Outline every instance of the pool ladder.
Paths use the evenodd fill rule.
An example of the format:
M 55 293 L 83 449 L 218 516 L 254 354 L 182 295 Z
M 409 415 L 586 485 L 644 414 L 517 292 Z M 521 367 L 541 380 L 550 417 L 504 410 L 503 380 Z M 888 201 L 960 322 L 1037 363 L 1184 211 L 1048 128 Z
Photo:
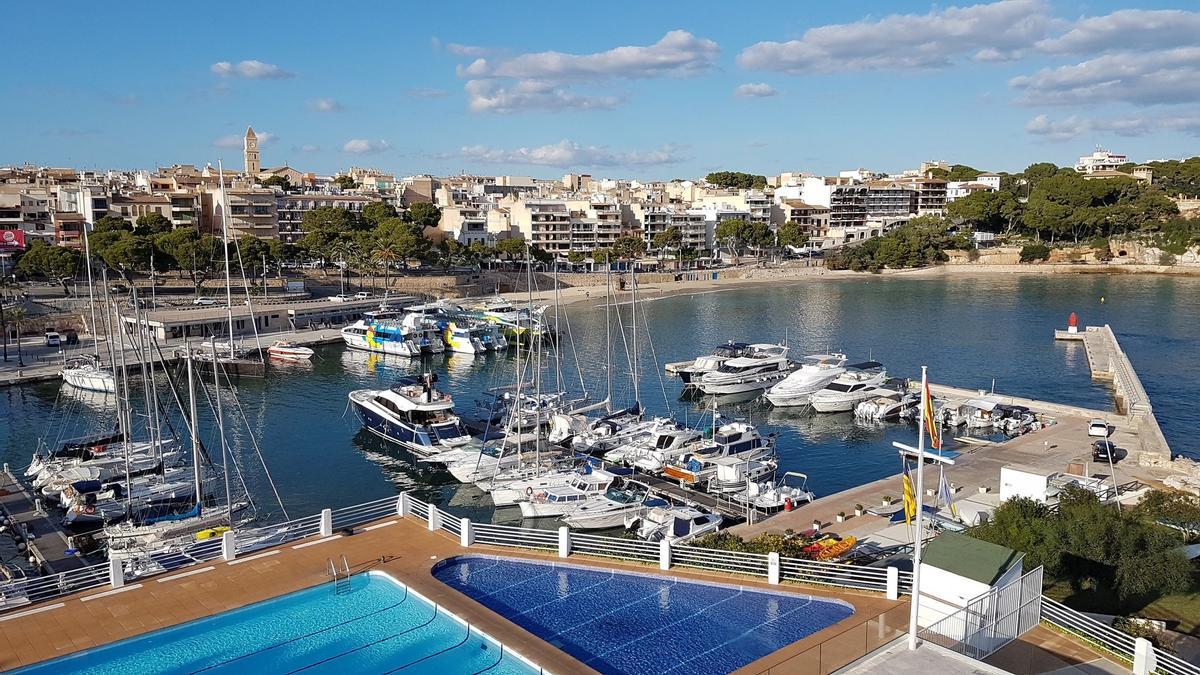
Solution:
M 328 566 L 330 571 L 334 588 L 335 594 L 339 594 L 350 589 L 351 579 L 351 574 L 345 554 L 341 555 L 342 569 L 339 570 L 333 559 L 327 559 Z

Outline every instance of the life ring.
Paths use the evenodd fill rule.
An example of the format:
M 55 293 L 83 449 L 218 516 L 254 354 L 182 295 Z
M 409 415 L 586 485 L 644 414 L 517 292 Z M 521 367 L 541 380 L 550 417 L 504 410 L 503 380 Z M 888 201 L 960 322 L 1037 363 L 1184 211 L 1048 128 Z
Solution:
M 526 487 L 526 496 L 532 497 L 534 491 L 533 490 L 531 486 Z
M 90 515 L 96 513 L 96 507 L 93 505 L 88 505 L 83 508 L 83 512 Z

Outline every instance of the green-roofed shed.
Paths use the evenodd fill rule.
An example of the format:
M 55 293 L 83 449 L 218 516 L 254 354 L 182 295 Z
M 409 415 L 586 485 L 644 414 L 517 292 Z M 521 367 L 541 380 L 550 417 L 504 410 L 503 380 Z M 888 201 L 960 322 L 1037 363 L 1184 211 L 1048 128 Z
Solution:
M 1002 579 L 1009 577 L 1014 568 L 1019 577 L 1023 554 L 1003 546 L 981 540 L 959 533 L 945 532 L 926 545 L 922 558 L 923 564 L 993 587 Z

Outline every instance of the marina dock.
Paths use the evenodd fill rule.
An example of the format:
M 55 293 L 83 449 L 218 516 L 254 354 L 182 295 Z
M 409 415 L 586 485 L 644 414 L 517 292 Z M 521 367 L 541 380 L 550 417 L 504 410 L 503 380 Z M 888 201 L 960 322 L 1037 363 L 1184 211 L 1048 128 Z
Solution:
M 29 548 L 27 554 L 33 556 L 47 573 L 58 573 L 85 567 L 91 563 L 67 551 L 72 549 L 67 534 L 59 524 L 60 517 L 50 515 L 44 507 L 39 509 L 39 502 L 15 476 L 15 470 L 6 464 L 0 475 L 0 508 L 11 522 L 14 529 L 21 528 L 28 537 Z
M 1159 486 L 1167 475 L 1170 452 L 1137 375 L 1108 325 L 1071 333 L 1056 331 L 1055 338 L 1082 341 L 1095 378 L 1113 381 L 1116 410 L 1100 410 L 992 393 L 1002 404 L 1028 407 L 1049 424 L 1044 428 L 1000 442 L 956 444 L 947 430 L 943 438 L 947 447 L 960 454 L 944 469 L 952 488 L 956 515 L 968 524 L 976 523 L 979 515 L 999 506 L 1000 468 L 1009 466 L 1049 473 L 1058 472 L 1097 480 L 1118 487 L 1119 499 L 1127 499 L 1149 486 Z M 912 528 L 902 523 L 891 523 L 891 516 L 901 509 L 902 477 L 897 474 L 828 496 L 760 522 L 735 526 L 731 531 L 746 538 L 764 533 L 801 532 L 815 527 L 859 539 L 883 548 L 913 543 Z M 1122 453 L 1114 468 L 1092 462 L 1088 421 L 1097 418 L 1104 419 L 1112 430 L 1109 438 Z M 931 509 L 936 503 L 939 467 L 926 463 L 923 502 Z M 981 392 L 931 383 L 932 394 L 957 402 L 978 396 Z M 953 521 L 951 514 L 943 510 L 940 517 Z M 861 506 L 864 514 L 855 516 L 857 506 Z

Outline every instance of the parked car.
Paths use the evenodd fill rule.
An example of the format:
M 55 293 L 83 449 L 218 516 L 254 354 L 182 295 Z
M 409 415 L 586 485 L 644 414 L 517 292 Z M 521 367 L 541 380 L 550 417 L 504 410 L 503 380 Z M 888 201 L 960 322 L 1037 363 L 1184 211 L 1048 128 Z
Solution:
M 62 342 L 60 334 L 55 331 L 50 330 L 45 332 L 45 346 L 52 347 L 60 347 Z
M 1088 426 L 1088 435 L 1097 437 L 1106 438 L 1109 436 L 1109 426 L 1105 420 L 1098 418 L 1094 418 L 1089 421 Z
M 1102 439 L 1092 442 L 1092 459 L 1096 462 L 1117 462 L 1117 447 L 1110 441 L 1106 439 Z
M 128 290 L 124 285 L 120 284 L 114 284 L 109 287 L 109 292 L 116 294 L 124 293 Z
M 73 329 L 67 329 L 64 331 L 65 341 L 68 346 L 77 345 L 79 344 L 79 340 L 77 332 Z
M 354 300 L 370 299 L 373 296 L 370 292 L 361 291 L 354 294 Z
M 339 294 L 329 298 L 330 301 L 335 302 L 346 302 L 352 299 L 350 296 L 345 294 Z
M 193 300 L 192 304 L 195 306 L 214 306 L 219 304 L 217 300 L 213 298 L 209 297 L 198 297 Z

